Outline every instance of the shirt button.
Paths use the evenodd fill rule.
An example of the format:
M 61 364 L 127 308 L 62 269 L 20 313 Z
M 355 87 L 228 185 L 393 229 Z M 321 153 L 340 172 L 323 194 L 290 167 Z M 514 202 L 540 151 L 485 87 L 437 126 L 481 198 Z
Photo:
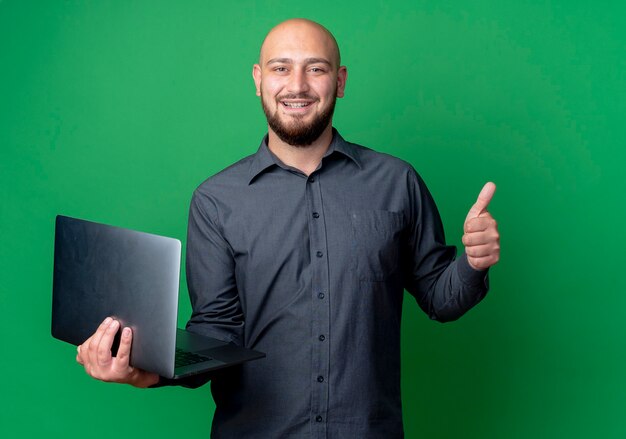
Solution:
M 320 216 L 318 212 L 313 212 L 312 216 L 316 219 L 320 217 L 318 216 Z
M 318 293 L 318 297 L 319 299 L 323 299 L 325 296 L 323 292 L 319 292 L 321 293 Z
M 316 416 L 315 420 L 318 422 L 322 422 L 323 419 L 322 416 L 318 415 L 319 416 Z
M 316 255 L 319 259 L 320 258 L 323 256 L 323 252 L 319 251 L 317 251 Z
M 318 376 L 317 379 L 318 382 L 322 383 L 324 381 L 324 377 L 322 376 Z
M 325 340 L 325 336 L 323 335 L 319 335 L 319 337 L 318 337 L 320 341 L 324 341 Z
M 310 177 L 309 180 L 310 183 L 314 183 L 315 181 L 315 177 Z

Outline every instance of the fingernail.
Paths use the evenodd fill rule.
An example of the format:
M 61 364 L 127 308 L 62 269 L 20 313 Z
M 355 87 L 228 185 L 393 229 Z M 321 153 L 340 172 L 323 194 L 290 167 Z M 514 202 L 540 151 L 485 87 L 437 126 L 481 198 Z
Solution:
M 129 337 L 131 333 L 130 328 L 127 327 L 123 329 L 123 336 L 127 338 Z
M 110 323 L 112 319 L 109 317 L 108 317 L 104 320 L 104 324 L 108 324 Z

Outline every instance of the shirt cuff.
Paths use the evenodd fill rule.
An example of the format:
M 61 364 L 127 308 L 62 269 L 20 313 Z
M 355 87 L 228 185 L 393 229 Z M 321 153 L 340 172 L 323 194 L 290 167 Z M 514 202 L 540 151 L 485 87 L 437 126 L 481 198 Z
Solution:
M 472 286 L 481 285 L 487 285 L 487 278 L 489 269 L 481 270 L 477 270 L 471 267 L 467 259 L 467 255 L 464 251 L 457 261 L 457 271 L 460 279 L 464 284 Z

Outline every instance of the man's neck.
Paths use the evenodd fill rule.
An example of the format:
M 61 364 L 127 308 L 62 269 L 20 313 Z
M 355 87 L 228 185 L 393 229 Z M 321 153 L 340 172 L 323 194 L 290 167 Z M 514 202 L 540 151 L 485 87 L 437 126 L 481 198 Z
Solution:
M 316 170 L 327 151 L 332 140 L 332 125 L 329 125 L 322 134 L 310 145 L 304 147 L 300 146 L 293 146 L 283 142 L 270 128 L 268 138 L 268 149 L 275 155 L 285 164 L 301 171 L 308 176 Z

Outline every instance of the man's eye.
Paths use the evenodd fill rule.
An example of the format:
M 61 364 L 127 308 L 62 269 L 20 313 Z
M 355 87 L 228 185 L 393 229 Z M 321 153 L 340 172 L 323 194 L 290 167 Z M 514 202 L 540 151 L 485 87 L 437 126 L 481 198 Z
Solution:
M 287 68 L 285 67 L 278 67 L 274 68 L 274 71 L 279 72 L 286 72 L 287 70 Z
M 314 73 L 320 73 L 325 71 L 321 68 L 317 67 L 313 67 L 309 69 L 311 70 L 310 71 Z

